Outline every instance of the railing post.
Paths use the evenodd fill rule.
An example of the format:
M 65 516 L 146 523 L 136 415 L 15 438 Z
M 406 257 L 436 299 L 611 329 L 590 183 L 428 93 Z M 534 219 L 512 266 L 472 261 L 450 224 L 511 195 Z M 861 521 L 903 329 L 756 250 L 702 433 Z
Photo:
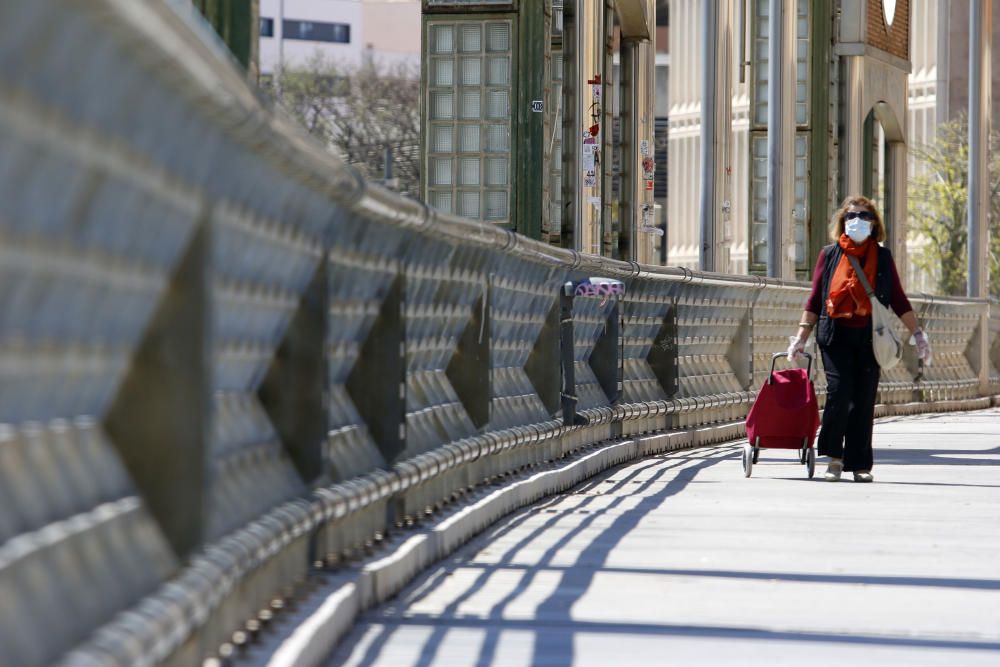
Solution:
M 561 406 L 564 426 L 571 426 L 577 423 L 576 407 L 578 400 L 576 392 L 574 342 L 573 311 L 574 294 L 572 282 L 566 282 L 560 290 L 560 354 L 562 378 Z
M 990 384 L 990 329 L 989 302 L 980 304 L 977 320 L 977 327 L 970 341 L 966 355 L 968 360 L 977 374 L 979 384 L 978 391 L 980 396 L 991 395 Z

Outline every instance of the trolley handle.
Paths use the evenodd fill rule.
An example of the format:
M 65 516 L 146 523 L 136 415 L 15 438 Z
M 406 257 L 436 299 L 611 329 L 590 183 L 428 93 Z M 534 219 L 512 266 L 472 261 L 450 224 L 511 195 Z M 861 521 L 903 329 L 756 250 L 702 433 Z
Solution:
M 780 352 L 772 355 L 772 360 L 771 367 L 768 379 L 768 384 L 773 384 L 773 376 L 776 360 L 781 357 L 787 357 L 789 356 L 787 352 Z M 811 369 L 813 357 L 812 354 L 803 350 L 798 353 L 808 358 L 807 377 L 812 378 Z

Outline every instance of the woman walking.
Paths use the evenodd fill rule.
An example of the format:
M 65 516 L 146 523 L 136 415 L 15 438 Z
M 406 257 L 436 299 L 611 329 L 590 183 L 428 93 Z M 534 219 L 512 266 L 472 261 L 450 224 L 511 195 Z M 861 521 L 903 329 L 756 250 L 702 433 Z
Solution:
M 815 327 L 827 381 L 827 395 L 818 442 L 818 454 L 830 457 L 825 477 L 826 481 L 839 481 L 842 471 L 853 472 L 854 482 L 873 482 L 872 434 L 876 393 L 880 372 L 873 350 L 870 300 L 848 257 L 856 258 L 880 302 L 893 310 L 913 335 L 919 358 L 929 365 L 931 361 L 931 348 L 903 291 L 890 250 L 878 245 L 886 239 L 885 226 L 873 202 L 864 196 L 847 197 L 831 221 L 831 235 L 835 242 L 821 250 L 815 267 L 811 293 L 806 303 L 797 335 L 790 338 L 789 359 L 795 360 Z

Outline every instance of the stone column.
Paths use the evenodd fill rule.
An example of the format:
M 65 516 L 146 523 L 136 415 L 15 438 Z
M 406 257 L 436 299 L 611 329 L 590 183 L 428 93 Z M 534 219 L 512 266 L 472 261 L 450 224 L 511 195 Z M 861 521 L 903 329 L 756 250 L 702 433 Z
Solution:
M 891 249 L 895 259 L 900 277 L 905 287 L 908 259 L 906 247 L 906 242 L 908 227 L 908 195 L 907 191 L 908 181 L 907 158 L 908 149 L 905 141 L 892 141 L 887 144 L 890 173 L 890 195 L 891 199 L 889 203 L 892 219 L 886 221 L 890 234 L 889 240 Z
M 796 16 L 794 4 L 781 0 L 771 0 L 769 23 L 771 36 L 769 52 L 768 147 L 768 177 L 767 181 L 768 199 L 768 277 L 795 279 L 793 218 L 794 196 L 794 134 L 796 126 L 794 112 L 796 56 L 795 48 Z

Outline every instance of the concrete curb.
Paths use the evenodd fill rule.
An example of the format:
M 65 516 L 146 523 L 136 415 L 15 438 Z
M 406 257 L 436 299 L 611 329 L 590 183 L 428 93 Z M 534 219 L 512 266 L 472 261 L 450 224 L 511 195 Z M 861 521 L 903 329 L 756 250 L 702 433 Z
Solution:
M 875 406 L 875 418 L 909 415 L 946 412 L 980 410 L 1000 405 L 1000 395 L 983 397 L 927 402 L 917 402 L 901 404 L 879 404 Z

